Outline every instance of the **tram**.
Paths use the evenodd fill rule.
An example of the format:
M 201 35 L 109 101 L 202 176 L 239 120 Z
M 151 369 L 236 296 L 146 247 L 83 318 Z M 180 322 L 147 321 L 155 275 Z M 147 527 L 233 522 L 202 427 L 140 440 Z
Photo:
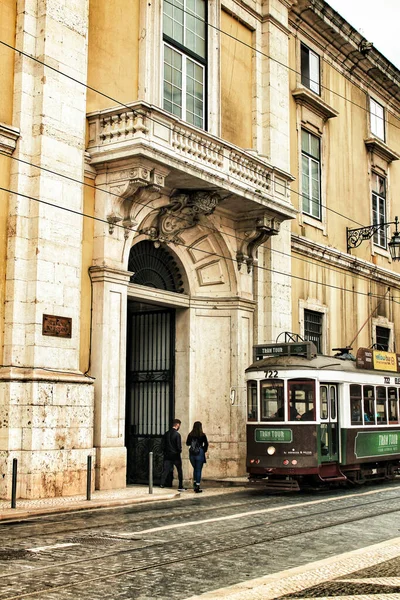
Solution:
M 400 423 L 399 418 L 400 354 L 359 349 L 356 358 L 349 353 L 349 349 L 339 349 L 335 356 L 317 355 L 313 342 L 274 344 L 256 347 L 255 362 L 246 369 L 247 401 L 247 470 L 250 484 L 265 485 L 267 489 L 292 491 L 335 484 L 361 484 L 369 480 L 388 480 L 400 473 Z

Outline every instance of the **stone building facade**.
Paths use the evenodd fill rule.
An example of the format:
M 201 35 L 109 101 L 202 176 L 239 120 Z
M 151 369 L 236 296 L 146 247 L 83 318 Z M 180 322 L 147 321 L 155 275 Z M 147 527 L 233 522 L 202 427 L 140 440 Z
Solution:
M 207 476 L 243 475 L 244 469 L 246 406 L 243 371 L 251 361 L 253 344 L 273 341 L 287 330 L 309 337 L 317 332 L 322 352 L 347 343 L 360 331 L 357 345 L 371 345 L 389 329 L 388 345 L 395 348 L 399 273 L 391 265 L 385 237 L 348 253 L 345 228 L 382 218 L 384 199 L 386 221 L 393 221 L 395 190 L 399 188 L 398 154 L 400 142 L 395 123 L 400 91 L 398 71 L 322 0 L 179 1 L 73 0 L 0 0 L 1 61 L 0 136 L 0 350 L 0 497 L 10 497 L 12 461 L 18 459 L 18 496 L 27 498 L 84 493 L 89 455 L 93 466 L 92 485 L 101 490 L 146 480 L 148 452 L 154 451 L 156 475 L 160 469 L 160 438 L 174 416 L 181 418 L 183 435 L 200 419 L 211 442 Z M 186 476 L 191 472 L 184 452 Z

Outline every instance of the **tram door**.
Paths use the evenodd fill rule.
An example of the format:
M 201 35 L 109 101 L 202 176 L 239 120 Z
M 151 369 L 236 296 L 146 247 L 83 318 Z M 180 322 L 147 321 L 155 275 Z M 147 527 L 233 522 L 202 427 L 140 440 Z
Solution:
M 338 422 L 337 413 L 338 401 L 337 386 L 333 384 L 324 384 L 320 386 L 320 440 L 321 462 L 333 462 L 338 460 Z
M 174 399 L 175 310 L 157 310 L 153 307 L 130 303 L 128 306 L 126 408 L 127 483 L 147 483 L 149 479 L 149 453 L 153 451 L 153 468 L 154 482 L 159 484 L 163 460 L 161 442 L 164 432 L 169 428 L 173 417 Z

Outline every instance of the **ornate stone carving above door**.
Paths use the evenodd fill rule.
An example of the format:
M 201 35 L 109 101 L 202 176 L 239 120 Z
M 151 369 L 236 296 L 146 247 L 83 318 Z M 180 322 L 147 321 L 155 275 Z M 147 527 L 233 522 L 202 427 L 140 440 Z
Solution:
M 148 237 L 158 245 L 162 243 L 178 242 L 180 233 L 185 230 L 194 227 L 199 223 L 201 216 L 207 216 L 213 213 L 221 199 L 218 193 L 201 190 L 203 191 L 186 192 L 178 193 L 170 198 L 170 203 L 152 212 L 146 221 L 140 233 L 150 236 Z

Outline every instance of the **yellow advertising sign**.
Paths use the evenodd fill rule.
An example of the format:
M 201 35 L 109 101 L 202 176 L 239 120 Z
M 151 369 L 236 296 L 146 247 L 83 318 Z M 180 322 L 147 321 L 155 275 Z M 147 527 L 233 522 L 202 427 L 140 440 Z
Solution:
M 396 353 L 381 351 L 373 350 L 373 361 L 374 369 L 389 371 L 397 371 L 397 366 Z

